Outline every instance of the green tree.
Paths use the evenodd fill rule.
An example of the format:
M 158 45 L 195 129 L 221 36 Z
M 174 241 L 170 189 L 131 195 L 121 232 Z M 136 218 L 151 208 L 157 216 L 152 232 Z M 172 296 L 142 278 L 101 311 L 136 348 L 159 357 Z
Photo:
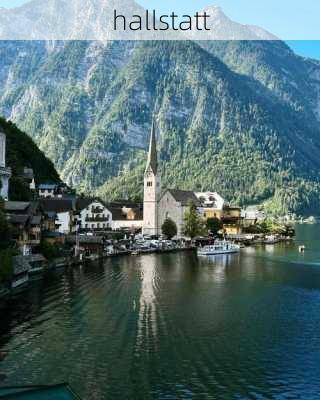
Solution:
M 213 234 L 215 235 L 223 228 L 223 224 L 222 221 L 217 218 L 213 218 L 215 217 L 211 218 L 208 218 L 206 222 L 206 226 L 208 230 L 209 231 Z
M 176 224 L 172 219 L 168 218 L 166 218 L 162 226 L 162 232 L 168 239 L 172 239 L 173 237 L 177 235 L 177 228 Z
M 198 214 L 196 205 L 192 202 L 191 202 L 189 206 L 189 209 L 185 212 L 184 221 L 184 228 L 183 232 L 186 236 L 191 238 L 192 239 L 196 237 L 197 236 L 202 235 L 206 233 L 205 225 L 204 221 L 199 214 Z

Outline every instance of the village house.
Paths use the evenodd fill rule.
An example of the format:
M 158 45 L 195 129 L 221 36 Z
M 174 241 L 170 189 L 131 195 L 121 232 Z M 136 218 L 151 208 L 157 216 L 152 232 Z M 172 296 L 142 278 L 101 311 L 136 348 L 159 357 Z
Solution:
M 39 184 L 38 189 L 38 193 L 39 197 L 44 198 L 53 198 L 55 197 L 57 192 L 58 186 L 57 184 L 45 183 L 41 184 Z
M 13 237 L 24 255 L 32 253 L 32 251 L 40 245 L 42 226 L 42 221 L 43 217 L 40 210 L 38 202 L 30 202 L 8 201 L 4 203 L 4 210 L 7 216 L 9 223 L 15 228 Z
M 71 233 L 74 227 L 75 223 L 75 199 L 53 198 L 40 199 L 40 205 L 43 212 L 47 217 L 47 226 L 48 230 L 52 229 L 54 223 L 55 230 L 63 234 L 67 234 Z M 54 217 L 54 222 L 52 221 Z
M 142 205 L 133 204 L 129 205 L 122 205 L 113 203 L 109 205 L 109 209 L 112 214 L 112 230 L 126 230 L 132 232 L 136 232 L 141 230 L 143 225 L 143 210 Z
M 103 201 L 97 198 L 88 198 L 84 197 L 77 199 L 76 207 L 77 211 L 77 223 L 80 230 L 87 230 L 91 231 L 93 230 L 97 231 L 102 230 L 112 230 L 112 214 L 108 207 Z
M 9 180 L 11 176 L 11 169 L 7 167 L 6 166 L 6 136 L 4 133 L 0 132 L 0 195 L 4 200 L 8 200 L 9 184 Z

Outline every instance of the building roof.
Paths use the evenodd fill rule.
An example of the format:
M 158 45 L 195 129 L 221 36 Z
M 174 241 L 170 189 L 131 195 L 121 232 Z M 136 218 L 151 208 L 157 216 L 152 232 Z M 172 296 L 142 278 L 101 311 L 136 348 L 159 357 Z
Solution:
M 78 211 L 81 211 L 91 205 L 92 203 L 97 202 L 101 203 L 103 206 L 109 209 L 105 203 L 100 199 L 98 198 L 85 197 L 82 197 L 78 198 L 76 203 L 76 207 Z
M 56 189 L 58 185 L 56 184 L 52 184 L 46 183 L 44 184 L 39 184 L 38 189 L 41 190 L 54 190 Z
M 31 204 L 30 202 L 11 201 L 8 201 L 4 203 L 4 210 L 10 212 L 20 211 L 24 211 L 28 209 Z
M 17 224 L 22 225 L 20 224 L 25 225 L 31 216 L 24 214 L 9 214 L 8 216 L 7 214 L 8 220 L 8 222 L 14 225 Z
M 72 199 L 64 199 L 59 198 L 55 199 L 41 199 L 40 202 L 41 207 L 43 211 L 47 213 L 50 212 L 62 213 L 63 212 L 73 211 L 74 209 L 74 203 Z
M 33 216 L 30 223 L 32 224 L 30 225 L 40 225 L 41 221 L 41 215 L 37 215 Z
M 149 150 L 147 163 L 146 168 L 146 173 L 150 168 L 155 176 L 157 174 L 158 164 L 157 152 L 156 143 L 156 136 L 154 120 L 152 122 L 151 134 L 150 137 Z
M 181 203 L 182 206 L 188 206 L 190 203 L 191 202 L 198 206 L 200 205 L 200 203 L 193 191 L 187 191 L 175 189 L 168 189 L 168 191 L 173 197 L 177 202 Z

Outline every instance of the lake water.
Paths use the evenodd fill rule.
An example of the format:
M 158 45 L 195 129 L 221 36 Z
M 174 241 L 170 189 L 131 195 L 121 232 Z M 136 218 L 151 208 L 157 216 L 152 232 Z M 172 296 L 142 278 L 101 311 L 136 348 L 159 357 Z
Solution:
M 81 267 L 69 272 L 55 273 L 42 282 L 38 282 L 1 317 L 0 332 L 0 374 L 1 384 L 45 384 L 66 381 L 85 399 L 315 399 L 320 398 L 320 225 L 298 226 L 296 243 L 245 249 L 239 255 L 199 258 L 193 253 L 137 256 L 109 259 L 102 264 Z M 308 249 L 304 255 L 298 254 L 298 243 L 304 243 Z

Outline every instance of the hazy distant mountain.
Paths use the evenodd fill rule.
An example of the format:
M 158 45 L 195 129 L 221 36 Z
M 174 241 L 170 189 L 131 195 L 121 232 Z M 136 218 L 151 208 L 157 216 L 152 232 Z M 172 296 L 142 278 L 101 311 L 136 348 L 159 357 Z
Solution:
M 64 179 L 78 188 L 94 190 L 109 198 L 141 195 L 141 184 L 151 120 L 154 115 L 157 119 L 164 186 L 217 190 L 228 199 L 240 203 L 266 201 L 270 207 L 278 211 L 320 212 L 320 132 L 319 123 L 320 63 L 297 56 L 281 41 L 134 42 L 124 41 L 107 41 L 13 42 L 0 42 L 0 113 L 16 121 L 18 125 L 30 134 L 53 161 Z M 221 21 L 225 20 L 220 10 L 216 9 Z
M 32 0 L 22 6 L 7 10 L 0 7 L 0 39 L 6 40 L 105 40 L 125 38 L 133 39 L 134 32 L 128 32 L 129 36 L 113 31 L 113 22 L 114 8 L 118 14 L 126 15 L 128 22 L 134 14 L 145 16 L 145 10 L 133 0 Z M 255 40 L 264 39 L 277 39 L 273 35 L 258 27 L 240 24 L 230 20 L 219 7 L 212 6 L 205 9 L 210 17 L 208 27 L 212 30 L 200 32 L 195 30 L 190 34 L 190 38 L 201 39 Z M 135 32 L 136 36 L 141 39 L 148 38 L 154 33 L 154 38 L 163 39 L 169 38 L 168 32 L 150 32 L 144 28 L 144 32 Z M 176 39 L 182 38 L 180 32 L 171 32 L 171 38 Z

